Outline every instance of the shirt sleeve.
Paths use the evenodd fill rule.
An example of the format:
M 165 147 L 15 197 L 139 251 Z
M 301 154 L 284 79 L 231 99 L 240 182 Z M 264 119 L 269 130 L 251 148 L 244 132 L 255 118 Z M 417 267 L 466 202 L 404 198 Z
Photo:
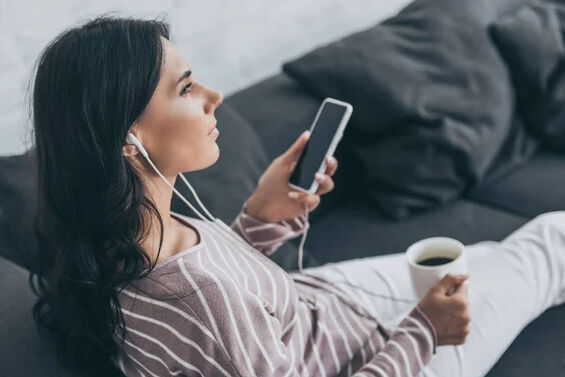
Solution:
M 294 343 L 285 344 L 282 340 L 283 330 L 281 323 L 274 315 L 267 301 L 249 292 L 232 285 L 210 285 L 202 291 L 212 304 L 210 313 L 215 313 L 217 319 L 214 323 L 213 317 L 206 313 L 196 301 L 187 305 L 193 309 L 204 325 L 214 336 L 214 342 L 202 346 L 216 356 L 222 354 L 229 360 L 229 365 L 224 366 L 225 371 L 233 368 L 238 376 L 263 376 L 280 377 L 287 376 L 296 377 L 301 376 L 300 360 L 295 357 L 298 353 L 292 347 Z M 427 318 L 417 306 L 400 324 L 381 350 L 366 364 L 353 374 L 352 377 L 417 377 L 424 365 L 428 363 L 435 349 L 434 330 Z
M 268 256 L 274 253 L 284 242 L 297 237 L 302 234 L 309 225 L 307 215 L 303 214 L 295 218 L 274 223 L 267 222 L 252 216 L 247 213 L 247 200 L 243 205 L 240 212 L 232 223 L 230 227 L 252 246 L 264 254 Z
M 378 352 L 372 359 L 355 373 L 354 376 L 367 375 L 373 377 L 414 377 L 418 376 L 425 365 L 428 364 L 432 357 L 436 353 L 437 337 L 436 332 L 431 322 L 417 305 L 400 324 L 390 336 L 383 349 Z

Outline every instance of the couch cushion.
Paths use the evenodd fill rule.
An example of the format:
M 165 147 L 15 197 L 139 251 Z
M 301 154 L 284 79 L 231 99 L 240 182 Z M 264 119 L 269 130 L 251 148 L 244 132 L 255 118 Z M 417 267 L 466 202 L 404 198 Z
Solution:
M 321 96 L 330 96 L 350 102 L 354 108 L 351 123 L 344 135 L 343 144 L 351 143 L 351 150 L 359 162 L 360 182 L 370 200 L 389 216 L 399 218 L 440 205 L 454 199 L 466 188 L 482 179 L 498 154 L 513 126 L 514 95 L 504 62 L 490 40 L 485 22 L 497 13 L 489 1 L 415 0 L 395 16 L 377 25 L 316 49 L 282 66 L 284 71 Z
M 321 98 L 304 90 L 300 85 L 283 73 L 278 73 L 225 98 L 224 103 L 229 105 L 239 114 L 249 122 L 261 140 L 270 161 L 285 151 L 292 142 L 305 130 L 309 128 L 313 121 L 317 110 L 322 101 Z
M 545 212 L 565 209 L 565 155 L 546 151 L 542 151 L 535 156 L 524 166 L 518 170 L 510 173 L 500 179 L 487 183 L 469 192 L 467 196 L 473 200 L 493 207 L 497 207 L 522 216 L 533 217 Z
M 404 252 L 409 245 L 423 238 L 435 236 L 446 236 L 458 239 L 466 245 L 484 240 L 500 240 L 527 221 L 526 218 L 509 214 L 464 200 L 459 200 L 437 209 L 396 222 L 391 221 L 376 214 L 373 208 L 362 199 L 354 198 L 338 207 L 330 214 L 311 227 L 305 244 L 310 249 L 317 261 L 324 263 L 363 257 Z
M 16 263 L 29 268 L 33 265 L 33 258 L 36 248 L 35 237 L 31 237 L 33 216 L 37 210 L 37 167 L 35 150 L 31 149 L 21 155 L 0 157 L 0 239 L 1 245 L 0 254 Z
M 63 377 L 72 375 L 60 367 L 55 356 L 54 345 L 45 339 L 40 337 L 32 317 L 31 309 L 35 302 L 35 298 L 28 284 L 28 272 L 20 267 L 10 262 L 4 258 L 0 256 L 0 301 L 2 305 L 0 312 L 0 360 L 1 376 L 20 377 L 36 376 L 49 377 Z
M 528 130 L 542 141 L 544 145 L 563 150 L 565 146 L 565 91 L 565 47 L 563 36 L 565 29 L 565 6 L 561 4 L 553 4 L 545 2 L 524 6 L 517 11 L 499 19 L 491 27 L 491 33 L 502 56 L 505 60 L 511 72 L 519 103 L 519 108 L 524 117 Z
M 565 347 L 565 304 L 549 309 L 529 324 L 518 336 L 491 370 L 485 377 L 515 377 L 544 376 L 562 376 L 565 369 L 565 362 L 562 351 Z

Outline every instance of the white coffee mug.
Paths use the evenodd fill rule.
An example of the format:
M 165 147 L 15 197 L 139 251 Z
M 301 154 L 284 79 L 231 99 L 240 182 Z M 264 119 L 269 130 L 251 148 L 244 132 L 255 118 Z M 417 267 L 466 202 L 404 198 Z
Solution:
M 458 240 L 446 237 L 433 237 L 421 240 L 413 244 L 407 249 L 406 254 L 413 286 L 419 298 L 423 298 L 433 286 L 443 278 L 447 274 L 468 274 L 468 268 L 464 245 Z M 430 258 L 447 258 L 452 259 L 450 262 L 438 265 L 423 265 L 418 263 Z M 463 284 L 468 284 L 467 279 Z

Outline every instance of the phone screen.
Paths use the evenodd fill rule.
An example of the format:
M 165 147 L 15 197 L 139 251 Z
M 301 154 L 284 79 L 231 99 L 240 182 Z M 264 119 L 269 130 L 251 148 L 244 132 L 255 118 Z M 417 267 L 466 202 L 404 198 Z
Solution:
M 308 141 L 304 148 L 290 177 L 289 182 L 306 190 L 310 188 L 315 178 L 315 174 L 322 164 L 329 147 L 346 111 L 346 107 L 341 105 L 330 102 L 325 102 L 320 112 L 317 120 L 312 130 Z

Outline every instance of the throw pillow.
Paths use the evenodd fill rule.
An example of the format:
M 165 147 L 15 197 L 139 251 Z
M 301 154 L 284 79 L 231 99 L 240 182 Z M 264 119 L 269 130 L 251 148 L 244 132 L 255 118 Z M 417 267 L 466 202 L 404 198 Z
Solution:
M 352 103 L 354 111 L 343 141 L 359 163 L 360 186 L 368 198 L 379 207 L 384 214 L 398 219 L 420 211 L 432 208 L 456 198 L 467 188 L 481 181 L 507 140 L 519 140 L 523 138 L 510 138 L 514 108 L 514 94 L 506 67 L 489 38 L 486 24 L 496 11 L 490 1 L 416 0 L 395 16 L 377 25 L 316 49 L 283 65 L 283 70 L 308 88 L 324 96 L 331 96 Z
M 563 36 L 565 32 L 565 6 L 562 4 L 543 2 L 522 7 L 517 11 L 503 17 L 493 23 L 490 29 L 492 37 L 502 56 L 508 65 L 517 94 L 520 112 L 523 116 L 527 129 L 540 140 L 545 147 L 565 150 L 565 45 Z

